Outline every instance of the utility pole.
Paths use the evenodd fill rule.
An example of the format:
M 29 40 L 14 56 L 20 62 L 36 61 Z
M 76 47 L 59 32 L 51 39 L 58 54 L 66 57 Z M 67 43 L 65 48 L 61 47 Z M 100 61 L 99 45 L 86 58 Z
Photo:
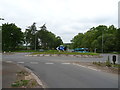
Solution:
M 2 31 L 2 26 L 0 24 L 0 52 L 2 52 L 2 32 L 1 29 Z M 4 20 L 4 18 L 0 18 L 0 20 Z
M 36 28 L 35 23 L 36 25 L 35 21 L 33 24 L 33 28 L 35 37 L 35 52 L 36 50 L 36 30 L 37 32 Z
M 103 43 L 104 45 L 103 40 L 103 29 L 102 31 L 102 54 L 104 52 L 103 49 Z

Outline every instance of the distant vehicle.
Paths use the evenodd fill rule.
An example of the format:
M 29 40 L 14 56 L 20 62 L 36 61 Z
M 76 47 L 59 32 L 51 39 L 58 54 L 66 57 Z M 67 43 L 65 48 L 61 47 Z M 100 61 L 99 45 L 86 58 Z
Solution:
M 89 49 L 87 48 L 76 48 L 75 47 L 74 52 L 87 53 L 89 52 Z

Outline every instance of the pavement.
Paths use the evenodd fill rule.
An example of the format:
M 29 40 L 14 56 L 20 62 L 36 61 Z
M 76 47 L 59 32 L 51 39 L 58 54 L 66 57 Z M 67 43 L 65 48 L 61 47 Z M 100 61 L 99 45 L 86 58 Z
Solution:
M 16 81 L 17 78 L 16 73 L 24 69 L 18 66 L 18 65 L 13 63 L 9 63 L 3 62 L 2 65 L 2 88 L 11 88 L 11 84 L 15 81 Z
M 101 60 L 105 60 L 102 58 L 84 58 L 66 57 L 53 57 L 49 56 L 43 57 L 32 57 L 24 56 L 28 54 L 26 53 L 17 53 L 13 55 L 3 55 L 3 61 L 10 62 L 12 62 L 20 64 L 32 70 L 43 82 L 48 88 L 118 88 L 118 75 L 108 73 L 94 70 L 95 69 L 88 68 L 81 66 L 74 65 L 68 62 L 78 61 L 85 62 L 91 61 L 90 62 L 97 60 L 97 61 Z
M 24 71 L 26 71 L 32 74 L 33 77 L 32 78 L 36 80 L 37 79 L 39 79 L 30 71 L 28 70 L 30 69 L 26 69 L 26 68 L 12 62 L 2 62 L 2 86 L 3 90 L 5 88 L 12 88 L 11 85 L 11 84 L 17 80 L 17 72 Z M 41 83 L 40 80 L 39 83 Z M 40 85 L 39 88 L 41 87 Z M 37 81 L 37 83 L 38 83 L 38 82 Z

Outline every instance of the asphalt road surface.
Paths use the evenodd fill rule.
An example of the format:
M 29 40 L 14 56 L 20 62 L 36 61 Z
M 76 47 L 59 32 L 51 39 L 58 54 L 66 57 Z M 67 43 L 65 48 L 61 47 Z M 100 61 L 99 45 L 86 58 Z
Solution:
M 13 55 L 3 55 L 2 59 L 4 60 L 2 61 L 10 62 L 8 63 L 14 62 L 22 65 L 32 70 L 43 82 L 46 86 L 46 87 L 51 88 L 118 88 L 118 75 L 104 72 L 95 70 L 93 69 L 94 70 L 87 68 L 71 64 L 70 61 L 82 61 L 86 62 L 99 61 L 104 61 L 104 58 L 106 61 L 106 57 L 100 58 L 82 58 L 70 57 L 64 56 L 60 57 L 56 56 L 32 57 L 24 56 L 28 53 L 17 53 Z M 105 54 L 104 56 L 106 56 Z

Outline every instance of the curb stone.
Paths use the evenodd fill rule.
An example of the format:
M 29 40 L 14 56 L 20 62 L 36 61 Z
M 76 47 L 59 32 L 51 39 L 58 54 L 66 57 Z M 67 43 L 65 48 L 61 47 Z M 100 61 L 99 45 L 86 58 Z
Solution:
M 95 55 L 70 55 L 58 54 L 38 54 L 36 55 L 24 55 L 26 56 L 30 56 L 34 57 L 35 56 L 65 56 L 76 57 L 80 58 L 78 57 L 85 58 L 100 58 L 100 56 L 98 55 L 93 56 Z

